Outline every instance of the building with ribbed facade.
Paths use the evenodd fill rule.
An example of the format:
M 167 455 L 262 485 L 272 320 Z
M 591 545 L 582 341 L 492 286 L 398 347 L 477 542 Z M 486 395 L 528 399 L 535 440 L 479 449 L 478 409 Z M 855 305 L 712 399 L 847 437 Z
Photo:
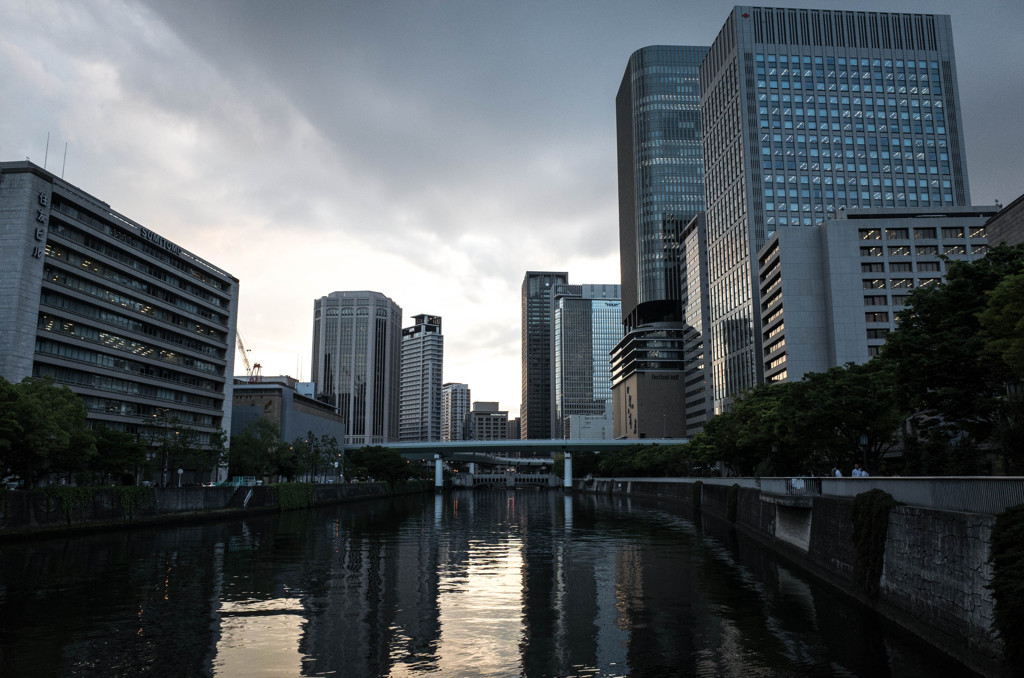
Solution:
M 314 316 L 311 367 L 316 386 L 316 398 L 333 405 L 346 423 L 346 444 L 350 446 L 379 445 L 398 441 L 401 356 L 402 309 L 386 295 L 372 291 L 337 291 L 314 301 Z
M 683 312 L 686 277 L 683 236 L 687 224 L 704 208 L 704 177 L 698 68 L 709 48 L 700 46 L 651 46 L 638 50 L 630 57 L 616 97 L 620 255 L 624 335 L 614 352 L 612 382 L 615 438 L 659 436 L 667 432 L 679 437 L 685 436 L 684 333 Z M 644 409 L 650 406 L 650 416 L 643 416 Z
M 986 223 L 997 211 L 995 206 L 943 208 L 862 208 L 845 210 L 813 227 L 779 229 L 760 251 L 758 261 L 761 325 L 760 356 L 766 382 L 799 381 L 807 372 L 821 372 L 848 363 L 864 363 L 881 352 L 887 335 L 897 327 L 897 317 L 914 289 L 940 285 L 951 261 L 971 261 L 984 256 L 987 250 Z
M 445 442 L 456 441 L 468 439 L 469 432 L 470 390 L 468 384 L 450 382 L 442 385 L 442 411 L 441 440 Z
M 939 15 L 736 6 L 732 11 L 700 67 L 701 114 L 703 122 L 711 344 L 710 361 L 716 413 L 727 408 L 733 397 L 765 380 L 764 362 L 760 356 L 762 329 L 757 254 L 779 229 L 814 226 L 845 208 L 917 208 L 937 211 L 970 203 L 950 17 Z
M 442 383 L 444 344 L 440 316 L 422 314 L 414 316 L 414 325 L 402 329 L 401 362 L 401 394 L 399 428 L 400 440 L 406 442 L 424 441 L 437 441 L 441 440 Z
M 610 438 L 612 429 L 612 406 L 610 353 L 623 335 L 619 285 L 565 284 L 556 286 L 554 297 L 554 380 L 556 425 L 555 438 L 581 437 L 591 439 Z
M 0 376 L 15 383 L 26 377 L 50 377 L 58 384 L 67 385 L 84 400 L 90 423 L 131 433 L 157 445 L 172 422 L 197 430 L 200 443 L 208 443 L 214 431 L 230 431 L 232 381 L 239 283 L 233 276 L 168 239 L 112 210 L 109 205 L 30 162 L 0 162 Z

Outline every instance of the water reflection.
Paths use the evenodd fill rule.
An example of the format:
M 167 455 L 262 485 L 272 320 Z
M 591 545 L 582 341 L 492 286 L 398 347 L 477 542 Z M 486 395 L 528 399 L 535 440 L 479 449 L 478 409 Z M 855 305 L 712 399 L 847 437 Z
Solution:
M 771 675 L 900 676 L 957 675 L 958 667 L 827 589 L 819 588 L 719 523 L 690 519 L 658 506 L 591 496 L 567 497 L 558 492 L 501 490 L 374 502 L 225 523 L 9 545 L 0 548 L 0 676 L 414 676 L 431 673 L 446 676 L 767 676 Z

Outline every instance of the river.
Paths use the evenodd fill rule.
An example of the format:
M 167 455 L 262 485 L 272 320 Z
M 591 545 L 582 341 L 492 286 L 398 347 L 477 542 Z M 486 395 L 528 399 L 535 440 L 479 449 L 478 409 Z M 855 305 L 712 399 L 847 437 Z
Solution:
M 217 676 L 227 678 L 310 676 L 743 676 L 969 676 L 973 674 L 837 592 L 783 565 L 774 555 L 707 518 L 699 527 L 668 505 L 540 490 L 483 490 L 379 500 L 235 520 L 9 543 L 0 546 L 0 676 Z

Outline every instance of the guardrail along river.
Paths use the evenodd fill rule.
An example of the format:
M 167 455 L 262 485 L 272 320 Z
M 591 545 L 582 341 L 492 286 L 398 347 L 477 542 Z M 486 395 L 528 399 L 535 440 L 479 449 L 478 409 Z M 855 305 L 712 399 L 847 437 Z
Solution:
M 443 676 L 897 676 L 973 675 L 880 617 L 779 563 L 774 555 L 715 523 L 696 526 L 666 505 L 536 490 L 490 490 L 399 498 L 178 527 L 148 528 L 0 545 L 0 676 L 413 676 L 431 673 Z

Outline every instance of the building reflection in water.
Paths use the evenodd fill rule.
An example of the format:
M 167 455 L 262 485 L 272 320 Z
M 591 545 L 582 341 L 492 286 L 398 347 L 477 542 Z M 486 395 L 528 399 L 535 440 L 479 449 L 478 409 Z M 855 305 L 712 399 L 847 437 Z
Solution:
M 954 664 L 881 629 L 876 617 L 784 569 L 772 555 L 738 538 L 728 527 L 603 497 L 567 497 L 558 492 L 490 490 L 355 504 L 221 523 L 0 546 L 0 676 L 214 675 L 221 677 L 324 675 L 347 676 L 520 676 L 803 675 L 904 676 L 955 675 Z

